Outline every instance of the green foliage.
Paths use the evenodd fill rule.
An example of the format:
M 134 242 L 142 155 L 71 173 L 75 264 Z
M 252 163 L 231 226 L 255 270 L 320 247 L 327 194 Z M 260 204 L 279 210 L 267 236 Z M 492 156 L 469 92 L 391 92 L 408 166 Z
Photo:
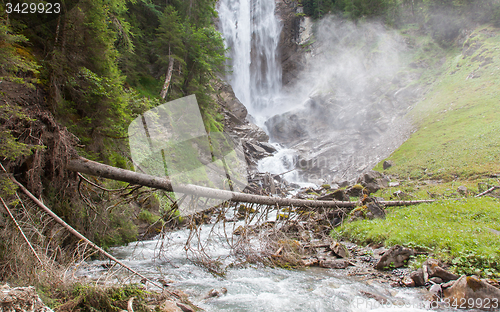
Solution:
M 37 74 L 40 67 L 37 63 L 25 49 L 22 45 L 28 42 L 28 40 L 23 34 L 14 34 L 5 16 L 5 9 L 2 3 L 0 5 L 0 75 L 10 74 L 11 75 L 20 72 L 35 74 Z
M 105 287 L 86 284 L 75 284 L 66 290 L 60 290 L 58 289 L 48 290 L 51 296 L 60 298 L 59 300 L 65 302 L 59 305 L 52 301 L 51 307 L 57 310 L 75 310 L 88 312 L 95 311 L 105 311 L 114 312 L 126 309 L 128 299 L 135 296 L 134 305 L 134 311 L 149 311 L 146 305 L 146 298 L 150 293 L 142 289 L 141 285 L 135 284 L 126 284 L 116 287 Z
M 158 221 L 162 217 L 155 215 L 149 211 L 145 210 L 143 210 L 138 214 L 137 219 L 147 222 L 148 224 L 152 224 Z
M 443 201 L 430 204 L 423 204 L 411 207 L 391 209 L 385 220 L 367 220 L 345 223 L 332 234 L 362 243 L 383 242 L 387 245 L 393 245 L 398 244 L 430 252 L 453 265 L 455 271 L 469 274 L 481 270 L 484 275 L 500 274 L 500 242 L 497 236 L 492 234 L 490 230 L 500 230 L 498 221 L 500 220 L 499 201 L 491 198 L 472 198 L 459 201 Z

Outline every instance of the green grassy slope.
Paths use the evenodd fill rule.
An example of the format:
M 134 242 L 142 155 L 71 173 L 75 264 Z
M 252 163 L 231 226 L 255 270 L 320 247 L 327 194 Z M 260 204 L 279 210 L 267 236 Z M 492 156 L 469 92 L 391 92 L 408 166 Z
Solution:
M 361 243 L 382 242 L 389 246 L 398 244 L 423 250 L 449 263 L 457 273 L 476 274 L 492 277 L 500 277 L 500 226 L 500 200 L 492 198 L 476 198 L 472 196 L 499 182 L 494 176 L 500 172 L 500 29 L 489 26 L 483 26 L 476 29 L 464 43 L 462 49 L 441 50 L 429 38 L 419 37 L 414 40 L 421 47 L 413 52 L 412 61 L 429 65 L 420 76 L 420 85 L 429 87 L 427 94 L 408 114 L 417 131 L 388 158 L 396 164 L 384 172 L 399 180 L 400 185 L 378 191 L 375 196 L 391 199 L 418 199 L 437 198 L 438 202 L 423 205 L 389 209 L 385 220 L 369 220 L 346 223 L 333 231 L 332 235 Z M 469 191 L 465 194 L 457 191 L 458 186 L 466 186 Z M 375 169 L 382 172 L 382 161 Z M 447 198 L 463 198 L 457 200 Z
M 399 148 L 388 158 L 397 164 L 386 172 L 403 177 L 419 178 L 426 177 L 450 180 L 459 177 L 467 177 L 500 171 L 500 30 L 491 26 L 484 26 L 475 30 L 464 44 L 463 49 L 448 51 L 440 77 L 434 81 L 430 91 L 422 101 L 409 113 L 418 130 Z M 375 169 L 381 169 L 380 163 Z

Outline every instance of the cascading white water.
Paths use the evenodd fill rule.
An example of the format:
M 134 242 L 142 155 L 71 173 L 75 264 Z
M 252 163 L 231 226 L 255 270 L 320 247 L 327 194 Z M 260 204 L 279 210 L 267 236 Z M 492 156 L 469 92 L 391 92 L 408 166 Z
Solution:
M 229 49 L 228 55 L 229 59 L 228 64 L 232 67 L 231 72 L 227 77 L 237 97 L 246 107 L 249 113 L 253 117 L 256 124 L 262 127 L 265 121 L 273 110 L 273 103 L 281 88 L 281 66 L 278 48 L 281 32 L 281 25 L 275 16 L 275 0 L 221 0 L 218 7 L 220 22 L 220 30 L 224 37 L 226 45 Z

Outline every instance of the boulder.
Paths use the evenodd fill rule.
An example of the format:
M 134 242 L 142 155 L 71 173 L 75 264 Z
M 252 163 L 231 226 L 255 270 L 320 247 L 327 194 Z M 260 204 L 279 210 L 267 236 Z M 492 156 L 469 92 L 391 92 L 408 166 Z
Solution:
M 339 190 L 336 190 L 323 196 L 316 198 L 319 200 L 330 200 L 345 201 L 349 201 L 350 199 L 345 190 L 341 189 L 337 189 Z
M 462 276 L 449 288 L 443 290 L 443 296 L 446 301 L 450 303 L 451 307 L 460 308 L 466 308 L 470 309 L 474 308 L 486 310 L 494 310 L 498 311 L 500 307 L 500 290 L 475 277 L 469 276 Z
M 424 286 L 425 284 L 424 276 L 423 271 L 420 267 L 418 270 L 414 271 L 410 274 L 411 279 L 414 281 L 416 287 L 417 286 Z
M 176 305 L 184 312 L 195 312 L 195 310 L 191 307 L 188 305 L 183 303 L 177 302 Z
M 262 148 L 268 153 L 274 154 L 273 153 L 277 152 L 277 150 L 272 144 L 265 142 L 257 142 L 258 145 Z
M 159 312 L 182 312 L 183 310 L 179 307 L 178 307 L 176 303 L 170 300 L 166 300 L 160 304 L 157 308 Z
M 414 255 L 414 251 L 411 249 L 403 247 L 399 245 L 394 245 L 396 246 L 391 247 L 388 251 L 384 253 L 377 263 L 376 262 L 375 268 L 379 270 L 387 270 L 401 267 L 407 264 L 410 257 Z
M 394 166 L 394 162 L 390 160 L 386 161 L 384 161 L 383 164 L 383 169 L 385 170 L 393 166 Z
M 205 299 L 216 297 L 219 297 L 223 295 L 227 294 L 227 289 L 224 287 L 223 286 L 220 290 L 212 289 L 210 290 L 204 298 Z
M 335 242 L 331 244 L 329 248 L 335 255 L 341 258 L 347 258 L 349 257 L 349 253 L 346 247 L 342 244 L 338 242 Z
M 466 196 L 464 195 L 468 195 L 469 191 L 467 187 L 463 186 L 459 186 L 457 189 L 457 192 L 460 194 Z
M 319 266 L 325 268 L 339 269 L 343 269 L 347 268 L 350 264 L 350 262 L 346 260 L 342 259 L 327 259 L 319 261 Z
M 442 278 L 443 282 L 447 282 L 451 280 L 456 280 L 460 277 L 459 276 L 448 271 L 442 268 L 442 267 L 438 260 L 430 258 L 423 263 L 423 268 L 426 269 L 427 274 L 429 278 L 434 277 Z
M 382 173 L 375 171 L 371 171 L 367 173 L 366 173 L 361 177 L 358 179 L 358 183 L 362 185 L 369 194 L 374 193 L 380 189 L 385 188 L 387 188 L 389 184 L 389 179 L 382 174 Z
M 415 287 L 416 285 L 415 281 L 409 276 L 404 276 L 401 282 L 402 282 L 403 285 L 407 287 Z
M 382 205 L 376 202 L 370 202 L 372 203 L 368 203 L 367 208 L 366 217 L 369 219 L 385 219 L 386 215 L 386 212 Z
M 363 191 L 364 187 L 360 184 L 356 184 L 346 189 L 346 192 L 348 196 L 357 197 L 361 196 L 363 193 Z

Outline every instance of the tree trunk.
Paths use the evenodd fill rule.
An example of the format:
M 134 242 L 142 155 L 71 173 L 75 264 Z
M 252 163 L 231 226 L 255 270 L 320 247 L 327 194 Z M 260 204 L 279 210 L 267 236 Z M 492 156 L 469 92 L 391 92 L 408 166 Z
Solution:
M 316 208 L 322 207 L 327 208 L 352 208 L 356 206 L 357 202 L 330 201 L 308 200 L 263 196 L 215 189 L 187 184 L 185 185 L 176 185 L 175 192 L 209 198 L 228 200 L 235 202 L 239 202 L 252 203 L 266 205 L 293 206 L 297 207 Z M 169 179 L 152 176 L 102 164 L 81 157 L 72 160 L 67 164 L 67 169 L 73 171 L 101 177 L 145 186 L 170 191 L 174 191 L 172 183 Z M 402 206 L 434 202 L 434 200 L 416 200 L 414 201 L 382 201 L 381 204 L 388 206 Z
M 164 99 L 166 99 L 167 94 L 170 83 L 172 76 L 173 68 L 174 64 L 174 60 L 170 55 L 169 58 L 169 65 L 168 70 L 165 81 L 163 87 L 162 92 L 161 90 L 160 96 Z M 170 54 L 170 47 L 169 49 L 169 56 Z

